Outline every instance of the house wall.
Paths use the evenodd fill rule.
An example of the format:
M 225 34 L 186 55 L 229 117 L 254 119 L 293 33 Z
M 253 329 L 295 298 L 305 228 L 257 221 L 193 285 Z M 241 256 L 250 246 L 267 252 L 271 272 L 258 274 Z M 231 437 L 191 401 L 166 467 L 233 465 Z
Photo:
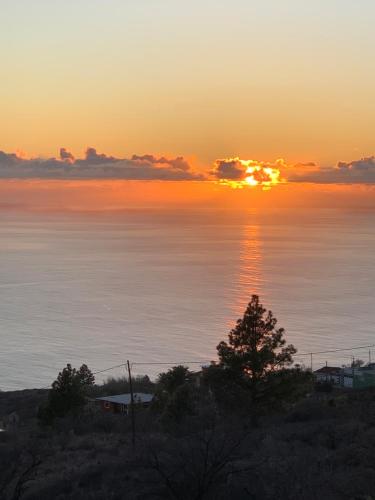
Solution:
M 335 385 L 340 385 L 341 381 L 341 379 L 340 375 L 336 375 L 321 373 L 317 373 L 316 376 L 316 380 L 323 383 L 325 382 L 329 382 Z
M 372 371 L 362 371 L 357 374 L 355 374 L 353 387 L 358 389 L 362 388 L 371 387 L 375 386 L 375 373 Z
M 122 413 L 129 414 L 130 410 L 130 406 L 118 403 L 108 402 L 103 400 L 99 400 L 99 406 L 102 411 L 108 413 Z M 134 406 L 135 410 L 138 408 L 149 408 L 151 403 L 148 402 L 146 403 L 138 403 L 136 401 Z
M 353 377 L 344 375 L 343 380 L 343 387 L 349 388 L 353 388 Z
M 100 407 L 104 412 L 111 413 L 118 413 L 127 412 L 126 406 L 124 405 L 111 402 L 104 401 L 100 401 Z
M 100 401 L 100 407 L 104 412 L 108 412 L 109 413 L 114 412 L 114 407 L 112 403 L 104 401 Z
M 316 381 L 323 383 L 328 382 L 338 386 L 341 386 L 345 388 L 351 388 L 358 389 L 370 387 L 375 387 L 375 370 L 366 370 L 360 369 L 344 368 L 341 374 L 339 375 L 320 373 L 315 373 Z

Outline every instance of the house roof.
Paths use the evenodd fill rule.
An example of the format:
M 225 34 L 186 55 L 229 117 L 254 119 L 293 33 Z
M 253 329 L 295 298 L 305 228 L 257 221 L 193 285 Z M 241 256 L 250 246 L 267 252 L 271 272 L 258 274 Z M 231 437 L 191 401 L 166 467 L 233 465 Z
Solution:
M 341 368 L 339 367 L 333 367 L 325 366 L 315 371 L 314 372 L 314 373 L 319 374 L 337 374 L 341 372 Z
M 106 396 L 95 398 L 98 400 L 125 405 L 129 405 L 131 402 L 131 393 L 126 393 L 124 394 Z M 153 394 L 141 393 L 134 393 L 134 403 L 147 403 L 151 402 L 153 398 Z

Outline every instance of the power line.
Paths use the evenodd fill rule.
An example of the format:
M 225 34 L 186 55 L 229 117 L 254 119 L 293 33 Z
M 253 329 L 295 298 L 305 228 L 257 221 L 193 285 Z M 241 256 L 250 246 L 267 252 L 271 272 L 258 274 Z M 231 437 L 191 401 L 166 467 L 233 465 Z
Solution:
M 131 363 L 130 367 L 137 366 L 161 365 L 168 366 L 185 365 L 210 363 L 212 360 L 202 360 L 198 361 L 184 361 L 162 362 L 135 362 Z M 297 352 L 295 357 L 310 356 L 321 354 L 336 353 L 338 352 L 349 351 L 372 348 L 375 347 L 375 344 L 370 344 L 372 345 L 358 346 L 347 348 L 343 348 L 333 349 L 322 351 L 314 351 L 310 352 L 302 353 Z M 123 363 L 121 364 L 115 365 L 99 370 L 92 372 L 93 375 L 95 375 L 107 372 L 113 370 L 117 368 L 126 367 L 128 363 Z M 42 389 L 50 389 L 50 386 L 41 388 Z
M 186 361 L 164 362 L 134 362 L 130 364 L 131 369 L 134 365 L 169 365 L 167 366 L 176 365 L 183 365 L 198 364 L 202 364 L 206 362 L 211 362 L 207 360 L 203 360 L 201 361 Z M 121 363 L 123 364 L 113 365 L 113 366 L 92 372 L 93 375 L 95 375 L 111 371 L 117 368 L 126 367 L 128 363 Z M 42 387 L 41 390 L 45 389 L 46 390 L 50 389 L 51 385 L 47 387 Z
M 200 361 L 184 361 L 164 362 L 135 362 L 131 363 L 131 366 L 137 365 L 176 365 L 181 365 L 200 364 L 209 363 L 212 361 L 210 360 L 202 360 Z
M 347 348 L 332 349 L 332 350 L 321 351 L 302 353 L 298 353 L 297 351 L 297 356 L 308 356 L 317 354 L 336 353 L 334 352 L 348 351 L 357 350 L 367 348 L 375 347 L 375 344 L 371 345 L 362 346 Z
M 105 369 L 93 372 L 91 373 L 94 375 L 102 373 L 113 370 L 114 369 L 126 366 L 128 364 L 124 363 L 123 364 L 115 365 Z

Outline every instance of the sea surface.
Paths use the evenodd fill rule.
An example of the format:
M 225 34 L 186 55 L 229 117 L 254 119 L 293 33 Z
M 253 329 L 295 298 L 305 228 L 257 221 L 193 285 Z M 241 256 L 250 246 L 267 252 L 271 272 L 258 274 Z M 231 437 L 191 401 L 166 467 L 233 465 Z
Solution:
M 152 377 L 174 364 L 185 363 L 196 369 L 215 358 L 217 344 L 224 339 L 254 293 L 259 294 L 265 306 L 274 312 L 280 326 L 285 327 L 287 341 L 295 344 L 299 351 L 296 361 L 310 366 L 311 358 L 307 353 L 371 345 L 375 344 L 375 215 L 374 211 L 332 210 L 282 211 L 266 213 L 204 210 L 196 211 L 151 210 L 110 213 L 79 213 L 61 214 L 2 212 L 0 218 L 0 390 L 8 390 L 49 386 L 59 370 L 69 362 L 76 366 L 86 362 L 93 371 L 100 371 L 130 360 L 135 374 L 147 373 Z M 350 363 L 352 357 L 375 360 L 375 347 L 313 355 L 314 370 L 326 362 L 340 365 Z M 98 379 L 126 374 L 123 366 L 97 374 Z

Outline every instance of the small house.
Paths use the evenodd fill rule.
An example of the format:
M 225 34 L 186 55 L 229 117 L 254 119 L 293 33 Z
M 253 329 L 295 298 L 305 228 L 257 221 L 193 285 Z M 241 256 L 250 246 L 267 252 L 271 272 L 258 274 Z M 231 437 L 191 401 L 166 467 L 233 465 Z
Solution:
M 343 386 L 356 389 L 362 389 L 375 386 L 375 371 L 372 365 L 373 364 L 362 367 L 356 368 L 343 368 L 344 377 L 344 381 Z
M 335 367 L 325 366 L 315 371 L 314 370 L 314 375 L 317 382 L 322 383 L 329 383 L 335 385 L 341 385 L 342 371 L 341 367 Z
M 115 395 L 99 397 L 95 400 L 102 410 L 106 412 L 115 413 L 122 413 L 129 414 L 131 407 L 131 393 L 126 393 L 124 394 Z M 149 407 L 153 399 L 153 394 L 141 393 L 134 393 L 133 397 L 135 407 L 140 407 L 145 408 Z
M 370 363 L 365 366 L 355 367 L 354 366 L 350 367 L 349 366 L 340 368 L 336 367 L 325 366 L 315 371 L 314 374 L 315 378 L 318 383 L 327 383 L 345 388 L 356 389 L 361 389 L 371 387 L 375 387 L 375 363 Z

